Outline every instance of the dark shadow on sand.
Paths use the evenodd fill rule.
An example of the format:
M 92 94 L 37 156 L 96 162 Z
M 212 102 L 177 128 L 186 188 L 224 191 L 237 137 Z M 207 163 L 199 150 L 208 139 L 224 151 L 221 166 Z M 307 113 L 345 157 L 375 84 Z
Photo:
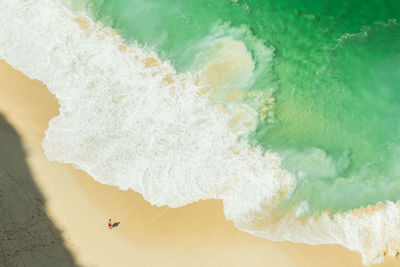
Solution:
M 116 222 L 112 224 L 110 228 L 111 229 L 119 226 L 120 222 Z
M 26 155 L 19 136 L 16 131 L 12 128 L 0 113 L 0 266 L 38 266 L 43 267 L 47 266 L 51 267 L 78 266 L 71 254 L 65 246 L 59 231 L 47 215 L 45 208 L 45 200 L 35 184 L 26 161 Z

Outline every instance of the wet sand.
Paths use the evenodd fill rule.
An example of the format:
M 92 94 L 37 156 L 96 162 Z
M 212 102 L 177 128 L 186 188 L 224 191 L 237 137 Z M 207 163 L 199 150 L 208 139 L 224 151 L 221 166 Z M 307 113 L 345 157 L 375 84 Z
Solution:
M 44 208 L 31 208 L 33 216 L 40 214 L 46 223 L 42 223 L 40 233 L 50 232 L 55 234 L 44 243 L 50 251 L 38 253 L 35 258 L 44 262 L 50 258 L 68 265 L 97 266 L 336 266 L 362 266 L 359 253 L 350 251 L 340 246 L 334 245 L 313 246 L 288 242 L 274 242 L 256 237 L 238 230 L 224 218 L 221 201 L 212 200 L 202 201 L 177 209 L 151 206 L 137 193 L 130 191 L 122 191 L 117 188 L 97 183 L 82 171 L 75 169 L 69 165 L 47 161 L 40 143 L 50 119 L 58 114 L 58 104 L 56 100 L 42 83 L 28 78 L 8 65 L 4 61 L 0 61 L 0 113 L 4 118 L 4 124 L 0 124 L 0 133 L 5 130 L 5 124 L 10 129 L 7 133 L 20 142 L 22 160 L 9 157 L 7 153 L 1 154 L 0 163 L 4 170 L 0 175 L 0 188 L 4 188 L 2 183 L 9 178 L 4 174 L 25 166 L 30 178 L 22 181 L 25 187 L 34 188 Z M 19 252 L 12 257 L 0 252 L 0 261 L 24 259 L 26 244 L 39 235 L 35 231 L 19 238 L 14 238 L 17 245 L 12 246 L 2 242 L 0 248 L 12 251 L 20 247 Z M 0 203 L 7 203 L 7 209 L 16 210 L 17 206 L 25 207 L 25 197 L 13 197 L 12 190 L 6 194 L 0 191 Z M 8 139 L 0 138 L 0 147 L 12 154 L 17 146 L 10 146 Z M 10 213 L 1 205 L 2 224 L 3 229 L 10 220 Z M 400 266 L 400 262 L 388 257 L 384 264 L 374 266 Z M 118 227 L 110 230 L 106 226 L 108 218 L 121 222 Z M 50 249 L 57 247 L 63 253 L 56 253 Z M 0 230 L 0 241 L 4 239 L 4 234 Z M 24 208 L 20 208 L 20 213 L 24 214 Z M 69 254 L 73 259 L 68 259 Z

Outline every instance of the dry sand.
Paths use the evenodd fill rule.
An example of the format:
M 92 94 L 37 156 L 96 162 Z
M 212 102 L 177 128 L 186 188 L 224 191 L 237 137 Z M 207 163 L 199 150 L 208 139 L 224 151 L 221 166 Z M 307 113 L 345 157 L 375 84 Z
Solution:
M 117 188 L 97 183 L 84 173 L 68 165 L 47 161 L 40 143 L 49 120 L 58 113 L 58 103 L 41 82 L 29 79 L 21 73 L 13 69 L 3 61 L 0 61 L 0 168 L 0 227 L 7 230 L 0 230 L 0 265 L 39 266 L 222 266 L 362 266 L 360 254 L 335 245 L 313 246 L 288 242 L 274 242 L 252 236 L 236 229 L 231 222 L 225 220 L 222 209 L 222 202 L 214 200 L 203 201 L 181 208 L 155 207 L 146 202 L 140 195 L 131 191 L 121 191 Z M 119 226 L 109 231 L 106 225 L 108 218 L 122 222 Z M 393 259 L 386 259 L 384 264 L 375 266 L 400 266 L 400 262 Z M 23 197 L 26 193 L 31 197 Z M 8 227 L 9 223 L 16 227 Z

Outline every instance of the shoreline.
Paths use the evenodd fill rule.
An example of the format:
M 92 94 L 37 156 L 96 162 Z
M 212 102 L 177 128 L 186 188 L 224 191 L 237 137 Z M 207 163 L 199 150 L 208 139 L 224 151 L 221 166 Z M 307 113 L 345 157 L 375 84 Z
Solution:
M 58 104 L 56 100 L 42 83 L 28 78 L 8 65 L 4 61 L 0 61 L 0 112 L 20 136 L 27 154 L 26 159 L 35 182 L 46 200 L 47 214 L 62 234 L 65 245 L 71 252 L 77 263 L 86 266 L 130 266 L 135 263 L 147 266 L 184 266 L 189 262 L 194 266 L 241 266 L 245 265 L 250 266 L 362 266 L 360 253 L 352 252 L 338 245 L 322 245 L 314 246 L 289 242 L 275 242 L 253 236 L 240 231 L 234 227 L 232 222 L 226 220 L 223 214 L 222 201 L 212 200 L 201 201 L 177 209 L 151 206 L 139 194 L 132 191 L 122 191 L 115 187 L 99 184 L 83 172 L 65 164 L 50 162 L 45 158 L 41 143 L 48 121 L 58 113 Z M 111 230 L 107 230 L 106 223 L 108 217 L 121 222 L 120 226 Z M 386 258 L 384 263 L 372 266 L 395 266 L 399 264 L 394 258 Z
M 10 26 L 3 28 L 1 54 L 16 68 L 23 71 L 28 77 L 37 78 L 44 82 L 60 101 L 62 114 L 50 122 L 46 137 L 38 147 L 39 152 L 44 146 L 48 158 L 72 163 L 91 174 L 96 180 L 141 192 L 150 203 L 177 207 L 203 199 L 224 198 L 224 216 L 234 221 L 236 226 L 244 231 L 275 240 L 290 240 L 312 244 L 340 244 L 347 248 L 361 252 L 363 263 L 381 262 L 385 255 L 398 256 L 399 244 L 400 206 L 389 201 L 385 205 L 358 209 L 347 213 L 338 213 L 332 218 L 326 213 L 311 218 L 304 224 L 290 213 L 286 213 L 280 221 L 270 220 L 270 205 L 264 206 L 264 202 L 274 203 L 274 198 L 283 192 L 290 192 L 295 181 L 293 177 L 279 167 L 280 159 L 273 153 L 263 154 L 261 149 L 251 149 L 246 142 L 237 142 L 237 132 L 231 131 L 230 122 L 238 112 L 251 122 L 249 110 L 243 107 L 229 111 L 210 104 L 209 98 L 195 94 L 204 86 L 194 76 L 176 73 L 170 62 L 159 60 L 156 52 L 143 49 L 135 44 L 121 51 L 124 40 L 110 28 L 105 28 L 83 15 L 88 24 L 83 25 L 78 21 L 81 17 L 57 2 L 43 0 L 33 3 L 28 10 L 22 2 L 5 2 L 2 9 L 4 24 Z M 170 182 L 169 171 L 160 173 L 166 166 L 174 166 L 174 183 Z M 148 166 L 145 179 L 132 179 L 132 174 L 143 177 L 144 166 Z M 148 146 L 149 142 L 164 148 L 155 150 Z M 158 113 L 157 119 L 161 124 L 148 123 L 154 121 L 154 110 Z M 24 117 L 23 127 L 32 123 Z M 100 145 L 112 140 L 111 146 Z M 76 184 L 65 184 L 75 189 Z M 175 151 L 171 160 L 169 151 Z M 117 86 L 118 92 L 109 89 Z M 169 165 L 172 159 L 178 164 Z M 128 119 L 130 126 L 125 128 Z M 175 82 L 170 84 L 171 76 Z M 47 122 L 51 117 L 41 121 Z M 142 119 L 137 120 L 135 114 Z M 225 190 L 226 182 L 229 190 Z M 117 205 L 113 205 L 112 213 Z M 178 122 L 170 124 L 171 120 Z

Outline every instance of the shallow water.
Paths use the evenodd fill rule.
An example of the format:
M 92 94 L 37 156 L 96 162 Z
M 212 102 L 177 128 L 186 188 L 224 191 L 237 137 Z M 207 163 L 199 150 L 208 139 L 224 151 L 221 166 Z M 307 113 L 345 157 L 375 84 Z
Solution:
M 362 11 L 371 10 L 372 18 L 368 27 L 363 17 L 358 23 L 349 23 L 307 11 L 286 12 L 296 5 L 252 7 L 241 2 L 218 2 L 219 7 L 208 5 L 195 7 L 197 2 L 186 7 L 191 13 L 168 16 L 169 5 L 158 7 L 147 1 L 124 10 L 128 15 L 147 7 L 149 20 L 139 25 L 137 36 L 128 36 L 113 20 L 101 7 L 107 7 L 107 2 L 86 6 L 88 2 L 73 2 L 74 13 L 61 2 L 49 0 L 37 0 L 27 5 L 23 0 L 3 0 L 0 4 L 0 47 L 0 57 L 29 77 L 43 81 L 60 103 L 60 115 L 50 121 L 42 145 L 48 159 L 71 164 L 86 172 L 99 182 L 138 192 L 153 205 L 183 206 L 202 199 L 222 199 L 225 217 L 241 230 L 272 240 L 288 240 L 313 244 L 340 244 L 350 249 L 359 251 L 365 264 L 379 262 L 386 255 L 397 256 L 400 245 L 400 202 L 387 201 L 383 204 L 341 212 L 353 207 L 360 207 L 381 200 L 396 199 L 397 148 L 396 97 L 398 82 L 398 26 L 396 21 L 381 15 L 382 9 L 360 7 Z M 204 24 L 178 25 L 174 27 L 151 18 L 162 12 L 166 19 L 204 19 Z M 117 29 L 125 39 L 87 17 L 83 9 Z M 178 27 L 188 27 L 194 30 L 178 42 L 166 37 L 183 34 Z M 334 26 L 340 22 L 356 30 L 338 31 Z M 328 11 L 347 16 L 341 4 Z M 152 24 L 160 35 L 146 33 L 143 28 Z M 267 29 L 262 21 L 269 19 L 272 26 Z M 107 11 L 118 10 L 112 1 Z M 177 3 L 177 10 L 185 10 L 185 5 Z M 246 22 L 231 22 L 230 17 Z M 136 30 L 133 24 L 125 30 Z M 388 14 L 398 7 L 392 5 Z M 261 24 L 255 26 L 257 15 Z M 377 17 L 384 22 L 373 22 Z
M 250 136 L 250 140 L 266 149 L 279 152 L 284 158 L 283 167 L 296 175 L 298 183 L 294 195 L 281 206 L 288 207 L 305 201 L 310 212 L 323 210 L 344 211 L 387 200 L 400 200 L 399 136 L 400 82 L 400 27 L 396 21 L 400 16 L 400 3 L 396 1 L 313 1 L 308 3 L 303 1 L 169 1 L 87 0 L 88 9 L 95 18 L 116 29 L 123 37 L 155 48 L 163 58 L 169 59 L 179 71 L 198 70 L 205 66 L 201 62 L 224 50 L 215 40 L 224 37 L 243 42 L 255 62 L 252 77 L 239 84 L 229 84 L 225 90 L 266 91 L 274 96 L 276 103 L 263 99 L 255 104 L 249 95 L 242 100 L 254 105 L 262 115 L 256 130 Z M 275 51 L 272 62 L 268 51 Z

